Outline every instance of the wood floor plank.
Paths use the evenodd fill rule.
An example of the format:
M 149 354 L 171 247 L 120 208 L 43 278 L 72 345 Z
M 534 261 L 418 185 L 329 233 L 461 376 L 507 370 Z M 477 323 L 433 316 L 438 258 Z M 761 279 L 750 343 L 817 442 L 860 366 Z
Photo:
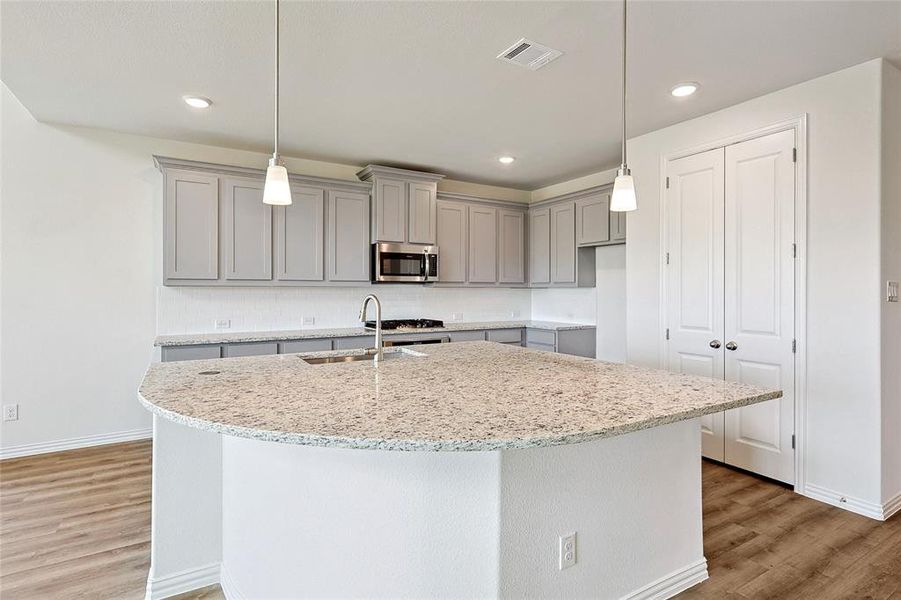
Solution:
M 0 461 L 0 596 L 4 600 L 143 599 L 149 565 L 151 442 L 144 441 Z M 901 515 L 882 523 L 808 499 L 770 481 L 705 461 L 702 469 L 704 541 L 710 579 L 682 593 L 679 598 L 729 600 L 783 599 L 798 600 L 841 600 L 848 599 L 901 600 Z M 177 596 L 178 600 L 225 600 L 219 585 Z

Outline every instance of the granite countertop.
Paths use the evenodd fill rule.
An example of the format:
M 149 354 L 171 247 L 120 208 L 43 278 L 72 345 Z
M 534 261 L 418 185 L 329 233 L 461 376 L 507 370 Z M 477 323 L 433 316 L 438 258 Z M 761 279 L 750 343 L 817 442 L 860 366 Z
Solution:
M 367 361 L 310 366 L 301 357 L 350 354 L 354 352 L 327 352 L 160 363 L 150 365 L 139 391 L 139 400 L 154 414 L 184 425 L 224 434 L 276 442 L 348 448 L 414 451 L 500 450 L 575 443 L 619 435 L 780 397 L 783 393 L 742 384 L 479 341 L 416 347 L 416 351 L 395 348 L 388 350 L 416 355 L 383 361 L 377 368 Z
M 206 344 L 277 341 L 374 335 L 374 331 L 359 327 L 352 328 L 338 328 L 245 332 L 226 332 L 162 335 L 155 338 L 154 345 L 167 347 Z M 437 328 L 384 330 L 384 335 L 394 335 L 489 329 L 520 328 L 524 327 L 558 331 L 584 329 L 594 329 L 596 325 L 544 321 L 517 321 L 461 322 L 445 323 L 445 327 Z

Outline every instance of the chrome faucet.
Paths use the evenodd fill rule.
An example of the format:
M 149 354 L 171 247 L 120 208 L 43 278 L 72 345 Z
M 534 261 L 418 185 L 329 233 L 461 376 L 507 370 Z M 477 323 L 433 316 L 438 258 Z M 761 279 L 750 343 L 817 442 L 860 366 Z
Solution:
M 376 310 L 376 324 L 375 347 L 373 351 L 374 356 L 373 360 L 376 365 L 382 360 L 383 356 L 382 324 L 381 311 L 381 305 L 379 299 L 373 294 L 365 296 L 360 312 L 359 319 L 362 323 L 366 321 L 367 308 L 370 301 L 374 302 Z

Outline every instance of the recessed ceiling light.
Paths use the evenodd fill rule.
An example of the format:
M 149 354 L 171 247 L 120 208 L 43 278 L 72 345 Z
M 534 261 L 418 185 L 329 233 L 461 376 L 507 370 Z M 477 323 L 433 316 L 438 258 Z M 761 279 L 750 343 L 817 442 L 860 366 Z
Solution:
M 509 156 L 502 156 L 498 158 L 499 162 L 506 165 L 513 163 L 516 160 L 515 157 Z
M 699 87 L 699 84 L 694 82 L 685 82 L 677 85 L 671 89 L 671 94 L 675 97 L 685 97 L 691 95 L 695 93 Z
M 198 96 L 184 96 L 183 99 L 185 103 L 194 108 L 208 108 L 213 102 L 207 98 Z

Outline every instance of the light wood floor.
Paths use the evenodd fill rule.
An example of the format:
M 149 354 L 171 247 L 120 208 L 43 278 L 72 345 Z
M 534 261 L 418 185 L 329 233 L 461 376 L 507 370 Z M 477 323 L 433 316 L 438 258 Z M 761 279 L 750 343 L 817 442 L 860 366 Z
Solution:
M 50 600 L 76 598 L 137 600 L 143 597 L 149 560 L 151 442 L 137 442 L 17 459 L 0 461 L 0 596 L 3 600 L 26 599 Z M 788 598 L 901 600 L 901 517 L 881 523 L 804 498 L 778 485 L 705 461 L 703 469 L 705 554 L 709 562 L 710 579 L 683 594 L 680 598 L 728 599 Z M 214 587 L 183 596 L 182 600 L 221 600 L 221 591 Z

